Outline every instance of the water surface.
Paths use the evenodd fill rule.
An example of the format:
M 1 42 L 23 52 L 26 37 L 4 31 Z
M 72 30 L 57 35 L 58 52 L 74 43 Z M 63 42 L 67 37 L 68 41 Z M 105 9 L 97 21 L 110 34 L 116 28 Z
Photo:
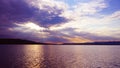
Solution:
M 110 46 L 105 45 L 100 46 L 96 45 L 92 46 L 92 45 L 87 46 L 73 45 L 68 46 L 66 45 L 51 45 L 47 46 L 43 45 L 0 45 L 0 68 L 120 68 L 120 46 L 114 46 L 116 45 Z

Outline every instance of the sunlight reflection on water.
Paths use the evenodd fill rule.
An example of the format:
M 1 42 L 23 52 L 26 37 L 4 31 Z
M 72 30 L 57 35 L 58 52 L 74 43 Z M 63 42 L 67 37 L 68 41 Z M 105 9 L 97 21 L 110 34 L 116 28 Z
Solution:
M 11 46 L 11 49 L 10 46 L 5 48 L 8 51 L 4 57 L 3 55 L 3 61 L 8 64 L 9 68 L 120 68 L 120 47 L 118 46 L 78 46 L 74 45 L 70 46 L 56 46 L 52 45 L 48 46 L 38 45 L 14 45 L 16 46 Z M 9 54 L 13 54 L 13 56 L 9 56 L 8 58 L 5 56 Z M 10 61 L 12 65 L 12 67 L 8 61 L 10 59 L 11 59 Z M 4 59 L 7 59 L 5 58 L 9 59 L 6 62 Z M 1 59 L 1 55 L 0 57 Z
M 38 45 L 29 45 L 24 47 L 26 48 L 24 49 L 25 53 L 25 57 L 23 58 L 25 58 L 25 62 L 26 62 L 24 66 L 26 66 L 28 68 L 35 68 L 33 67 L 37 68 L 41 68 L 40 67 L 39 63 L 40 64 L 42 60 L 42 57 L 41 57 L 43 53 L 41 52 L 43 52 L 41 47 Z

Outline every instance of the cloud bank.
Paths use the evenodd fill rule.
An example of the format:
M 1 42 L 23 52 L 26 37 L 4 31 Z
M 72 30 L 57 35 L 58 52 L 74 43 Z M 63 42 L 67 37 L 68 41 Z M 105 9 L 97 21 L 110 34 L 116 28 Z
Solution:
M 32 1 L 28 0 L 18 0 L 20 1 L 16 0 L 0 0 L 0 20 L 1 24 L 0 25 L 10 26 L 13 23 L 22 23 L 30 21 L 37 23 L 37 24 L 42 26 L 44 27 L 48 27 L 52 25 L 59 24 L 63 23 L 68 21 L 68 19 L 65 19 L 67 18 L 61 16 L 62 12 L 64 11 L 63 8 L 59 8 L 59 6 L 54 5 L 54 2 L 52 6 L 49 6 L 52 4 L 47 5 L 49 4 L 41 1 L 40 1 L 38 5 L 34 6 L 36 5 L 31 4 L 31 2 L 33 3 Z M 38 7 L 40 6 L 42 5 L 42 7 Z M 51 1 L 50 3 L 52 3 Z
M 111 13 L 105 14 L 109 11 L 102 11 L 105 9 L 110 8 L 112 9 L 109 4 L 110 1 L 104 0 L 89 0 L 84 1 L 72 0 L 0 0 L 0 34 L 1 38 L 3 37 L 18 38 L 31 39 L 36 41 L 49 42 L 84 42 L 103 41 L 119 41 L 120 39 L 120 27 L 119 29 L 120 21 L 120 9 Z

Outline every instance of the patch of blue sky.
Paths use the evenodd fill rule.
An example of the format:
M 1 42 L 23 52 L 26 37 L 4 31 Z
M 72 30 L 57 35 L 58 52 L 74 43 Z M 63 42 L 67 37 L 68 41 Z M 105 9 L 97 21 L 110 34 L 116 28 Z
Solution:
M 59 0 L 57 1 L 62 1 L 69 5 L 71 7 L 76 5 L 80 3 L 84 3 L 92 1 L 90 0 Z
M 68 4 L 69 6 L 73 6 L 77 4 L 78 2 L 79 1 L 71 0 L 65 0 L 64 2 Z
M 120 11 L 120 0 L 108 0 L 110 1 L 106 1 L 108 5 L 108 7 L 102 10 L 100 13 L 107 14 L 105 15 L 111 14 L 117 11 Z

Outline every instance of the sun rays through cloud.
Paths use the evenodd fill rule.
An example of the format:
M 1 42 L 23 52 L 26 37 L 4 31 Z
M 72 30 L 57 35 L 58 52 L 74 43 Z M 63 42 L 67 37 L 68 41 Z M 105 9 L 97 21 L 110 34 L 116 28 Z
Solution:
M 73 42 L 77 43 L 82 42 L 86 42 L 105 41 L 120 41 L 120 26 L 119 28 L 120 22 L 120 4 L 118 4 L 120 1 L 118 0 L 113 0 L 115 1 L 109 0 L 19 0 L 21 1 L 15 0 L 0 0 L 0 37 L 15 37 L 28 38 L 36 41 L 40 41 L 41 40 L 45 42 L 60 42 L 58 43 L 65 42 Z

